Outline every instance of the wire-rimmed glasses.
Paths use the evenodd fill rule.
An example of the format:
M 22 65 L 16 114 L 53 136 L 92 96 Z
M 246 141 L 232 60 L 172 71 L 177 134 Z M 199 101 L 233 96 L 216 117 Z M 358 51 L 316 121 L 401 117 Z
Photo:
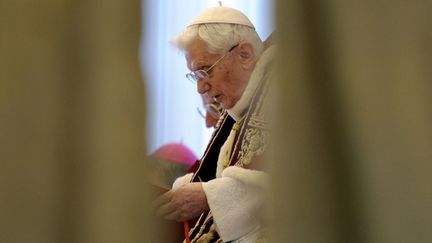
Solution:
M 236 44 L 227 51 L 229 52 L 226 53 L 220 58 L 212 65 L 206 70 L 201 69 L 187 73 L 186 76 L 191 82 L 196 83 L 200 80 L 204 79 L 209 77 L 209 73 L 215 66 L 218 63 L 223 59 L 238 46 L 240 45 L 238 44 Z

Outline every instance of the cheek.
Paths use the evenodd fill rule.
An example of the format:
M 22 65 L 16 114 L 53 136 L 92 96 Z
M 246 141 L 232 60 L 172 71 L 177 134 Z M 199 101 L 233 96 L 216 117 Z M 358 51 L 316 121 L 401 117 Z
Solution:
M 231 90 L 233 88 L 235 88 L 232 86 L 236 86 L 233 84 L 235 84 L 234 80 L 236 80 L 236 78 L 233 71 L 229 69 L 225 70 L 224 70 L 222 74 L 223 75 L 222 79 L 224 82 L 225 86 L 229 86 Z
M 232 68 L 228 65 L 222 65 L 218 68 L 220 69 L 218 70 L 221 75 L 225 77 L 230 76 L 232 72 Z
M 220 81 L 218 87 L 224 94 L 226 96 L 230 97 L 234 94 L 237 87 L 236 86 L 234 81 L 232 80 L 236 80 L 235 73 L 236 72 L 233 72 L 232 68 L 226 67 L 224 67 L 217 71 L 219 71 L 218 81 Z

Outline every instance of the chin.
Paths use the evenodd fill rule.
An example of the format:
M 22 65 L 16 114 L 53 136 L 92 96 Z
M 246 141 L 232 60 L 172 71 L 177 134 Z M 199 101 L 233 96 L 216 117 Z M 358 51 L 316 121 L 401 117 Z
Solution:
M 230 109 L 234 107 L 238 100 L 236 99 L 223 99 L 220 103 L 223 108 L 226 109 Z
M 230 104 L 232 103 L 224 104 L 226 103 L 221 103 L 221 107 L 224 109 L 230 109 L 235 105 Z

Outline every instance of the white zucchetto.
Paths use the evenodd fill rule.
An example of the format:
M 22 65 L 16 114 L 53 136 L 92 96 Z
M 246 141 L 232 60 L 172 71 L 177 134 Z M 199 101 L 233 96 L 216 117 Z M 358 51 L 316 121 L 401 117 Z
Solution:
M 238 10 L 232 8 L 221 6 L 210 8 L 200 14 L 196 17 L 189 23 L 188 27 L 194 25 L 212 23 L 222 23 L 235 24 L 244 25 L 249 27 L 255 30 L 255 28 L 247 16 Z

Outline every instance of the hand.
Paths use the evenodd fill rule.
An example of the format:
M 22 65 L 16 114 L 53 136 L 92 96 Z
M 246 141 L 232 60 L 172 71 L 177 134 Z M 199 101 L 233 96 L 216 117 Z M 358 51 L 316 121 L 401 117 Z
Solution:
M 197 217 L 203 212 L 209 209 L 206 197 L 202 187 L 202 183 L 197 182 L 193 183 L 188 183 L 174 190 L 170 190 L 159 197 L 154 201 L 154 205 L 157 210 L 157 215 L 162 216 L 167 219 L 171 220 L 175 220 L 179 222 L 185 222 L 189 220 Z

